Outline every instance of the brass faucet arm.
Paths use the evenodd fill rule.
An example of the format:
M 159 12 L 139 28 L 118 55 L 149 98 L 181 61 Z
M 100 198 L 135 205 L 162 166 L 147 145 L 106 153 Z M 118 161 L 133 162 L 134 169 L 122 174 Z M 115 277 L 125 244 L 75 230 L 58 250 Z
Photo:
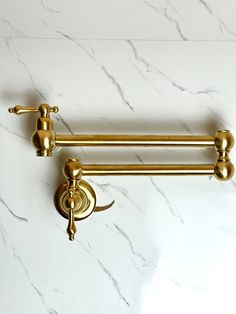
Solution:
M 116 147 L 127 146 L 132 147 L 136 146 L 141 146 L 145 147 L 150 146 L 155 146 L 162 147 L 160 146 L 199 147 L 212 147 L 215 145 L 214 140 L 214 136 L 180 135 L 138 135 L 108 134 L 81 134 L 77 135 L 57 134 L 55 140 L 56 145 L 61 147 L 66 146 L 112 146 Z
M 107 205 L 101 206 L 96 206 L 96 195 L 91 185 L 82 179 L 83 176 L 132 175 L 143 175 L 154 176 L 171 175 L 175 176 L 180 175 L 201 175 L 214 176 L 217 180 L 225 181 L 231 179 L 234 173 L 234 167 L 230 160 L 230 152 L 234 144 L 234 140 L 233 136 L 229 130 L 221 130 L 212 135 L 144 135 L 104 134 L 80 134 L 74 135 L 56 134 L 53 129 L 53 122 L 50 117 L 51 112 L 58 113 L 58 106 L 51 107 L 47 104 L 43 104 L 38 107 L 30 107 L 16 106 L 8 109 L 10 113 L 20 114 L 32 112 L 39 112 L 40 116 L 36 122 L 36 129 L 32 136 L 32 141 L 35 148 L 37 156 L 52 156 L 56 146 L 93 146 L 98 147 L 105 146 L 118 147 L 123 146 L 136 147 L 144 147 L 148 146 L 155 147 L 210 147 L 216 150 L 217 156 L 217 160 L 211 164 L 90 164 L 84 165 L 77 159 L 68 159 L 64 168 L 64 174 L 67 181 L 58 187 L 55 196 L 55 205 L 59 213 L 65 218 L 69 220 L 67 230 L 70 240 L 74 240 L 76 229 L 75 221 L 84 219 L 88 217 L 94 212 L 99 212 L 108 209 L 113 205 L 114 201 Z

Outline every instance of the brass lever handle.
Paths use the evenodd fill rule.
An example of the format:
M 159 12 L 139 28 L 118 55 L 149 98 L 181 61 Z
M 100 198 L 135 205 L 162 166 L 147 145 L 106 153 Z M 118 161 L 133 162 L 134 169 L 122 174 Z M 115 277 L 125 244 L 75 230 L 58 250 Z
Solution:
M 67 230 L 67 232 L 69 236 L 69 240 L 72 241 L 74 240 L 75 236 L 75 234 L 77 230 L 74 219 L 74 212 L 72 208 L 70 208 L 69 211 L 69 220 Z
M 11 107 L 7 110 L 11 113 L 14 113 L 19 115 L 24 113 L 33 112 L 37 112 L 39 111 L 37 107 L 28 107 L 17 105 L 15 107 Z
M 56 106 L 51 107 L 47 104 L 43 104 L 38 107 L 34 107 L 22 106 L 18 105 L 14 107 L 11 107 L 7 110 L 11 113 L 14 113 L 18 115 L 22 114 L 27 113 L 42 112 L 40 113 L 47 111 L 47 114 L 51 112 L 56 113 L 59 111 L 59 108 Z
M 67 232 L 69 236 L 69 240 L 73 241 L 75 236 L 75 234 L 77 230 L 75 223 L 74 216 L 75 202 L 74 197 L 74 193 L 72 190 L 68 190 L 68 195 L 69 195 L 68 199 L 67 199 L 65 204 L 68 209 L 69 213 L 69 220 L 67 228 Z
M 96 206 L 96 195 L 92 187 L 85 181 L 81 179 L 82 175 L 82 167 L 78 159 L 69 159 L 66 163 L 64 169 L 64 174 L 67 179 L 67 182 L 59 186 L 56 192 L 55 197 L 55 205 L 59 213 L 65 218 L 69 220 L 67 228 L 67 232 L 70 240 L 74 240 L 76 229 L 75 221 L 82 220 L 90 216 L 93 212 L 97 212 L 105 210 L 111 207 L 114 203 L 114 201 L 107 205 L 103 206 Z

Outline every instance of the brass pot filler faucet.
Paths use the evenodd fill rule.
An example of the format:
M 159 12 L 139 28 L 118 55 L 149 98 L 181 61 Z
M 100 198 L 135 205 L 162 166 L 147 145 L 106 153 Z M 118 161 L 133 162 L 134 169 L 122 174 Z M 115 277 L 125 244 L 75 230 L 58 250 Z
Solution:
M 219 157 L 214 164 L 111 164 L 92 164 L 84 165 L 80 163 L 79 159 L 68 159 L 64 168 L 64 174 L 67 179 L 67 182 L 59 186 L 55 195 L 55 206 L 59 213 L 65 218 L 69 220 L 67 231 L 70 240 L 74 240 L 76 230 L 75 221 L 87 218 L 92 212 L 101 211 L 110 208 L 114 202 L 105 206 L 96 206 L 96 195 L 92 187 L 86 181 L 82 180 L 82 176 L 113 175 L 146 175 L 150 176 L 157 175 L 214 175 L 218 180 L 225 181 L 230 179 L 234 173 L 234 167 L 230 160 L 229 155 L 234 143 L 234 139 L 229 130 L 221 130 L 210 136 L 186 135 L 130 135 L 98 134 L 94 135 L 88 134 L 69 135 L 65 134 L 56 134 L 53 128 L 53 123 L 50 117 L 50 113 L 57 113 L 59 109 L 55 106 L 51 107 L 47 104 L 42 104 L 38 107 L 29 107 L 17 106 L 8 109 L 10 113 L 20 114 L 34 112 L 39 112 L 41 116 L 37 119 L 36 128 L 32 136 L 32 141 L 35 148 L 37 156 L 53 156 L 53 151 L 57 145 L 58 147 L 67 146 L 110 146 L 114 147 L 125 146 L 133 147 L 137 146 L 174 147 L 214 147 Z

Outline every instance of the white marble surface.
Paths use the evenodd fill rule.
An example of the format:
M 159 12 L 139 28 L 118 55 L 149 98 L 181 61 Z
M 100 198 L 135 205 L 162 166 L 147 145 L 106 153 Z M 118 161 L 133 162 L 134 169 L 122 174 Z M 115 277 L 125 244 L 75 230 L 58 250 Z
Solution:
M 137 1 L 35 1 L 1 1 L 0 2 L 0 141 L 1 148 L 0 231 L 0 313 L 49 314 L 157 314 L 187 313 L 196 314 L 232 314 L 236 312 L 235 298 L 236 280 L 236 183 L 234 179 L 224 183 L 205 177 L 155 177 L 95 177 L 88 180 L 97 192 L 99 205 L 115 199 L 116 203 L 110 211 L 93 215 L 78 225 L 77 241 L 70 243 L 65 232 L 66 222 L 55 210 L 53 202 L 54 191 L 63 179 L 61 171 L 66 157 L 78 156 L 84 163 L 101 162 L 212 162 L 215 157 L 211 150 L 137 149 L 86 149 L 66 148 L 57 150 L 53 158 L 37 158 L 30 142 L 36 115 L 15 116 L 8 114 L 7 109 L 12 104 L 28 104 L 46 102 L 60 107 L 59 115 L 53 115 L 57 132 L 70 133 L 86 132 L 97 133 L 136 133 L 213 134 L 217 129 L 228 128 L 236 135 L 236 57 L 236 5 L 234 0 L 164 1 L 145 0 Z M 232 161 L 236 162 L 236 153 L 232 151 Z
M 236 8 L 236 4 L 234 0 L 129 0 L 122 0 L 118 1 L 110 0 L 104 0 L 96 1 L 90 0 L 84 1 L 80 0 L 69 2 L 62 0 L 43 0 L 35 1 L 23 0 L 19 2 L 12 0 L 8 0 L 7 3 L 1 0 L 0 26 L 1 28 L 0 32 L 1 36 L 14 37 L 23 37 L 60 38 L 64 36 L 87 39 L 139 39 L 148 40 L 152 39 L 169 40 L 234 40 L 236 35 L 236 22 L 235 18 Z

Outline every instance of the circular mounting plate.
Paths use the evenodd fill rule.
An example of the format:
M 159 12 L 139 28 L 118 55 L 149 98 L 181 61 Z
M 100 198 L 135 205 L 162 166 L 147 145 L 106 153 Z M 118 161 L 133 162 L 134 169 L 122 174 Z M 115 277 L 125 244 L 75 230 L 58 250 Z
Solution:
M 85 219 L 86 218 L 92 213 L 96 205 L 96 197 L 95 193 L 93 189 L 86 181 L 80 180 L 79 185 L 79 189 L 75 192 L 74 196 L 76 205 L 74 211 L 74 218 L 76 221 Z M 65 204 L 65 203 L 68 198 L 68 194 L 67 190 L 68 186 L 68 183 L 64 183 L 59 186 L 55 194 L 54 203 L 55 201 L 55 206 L 57 210 L 64 218 L 69 219 L 69 213 L 68 209 Z

